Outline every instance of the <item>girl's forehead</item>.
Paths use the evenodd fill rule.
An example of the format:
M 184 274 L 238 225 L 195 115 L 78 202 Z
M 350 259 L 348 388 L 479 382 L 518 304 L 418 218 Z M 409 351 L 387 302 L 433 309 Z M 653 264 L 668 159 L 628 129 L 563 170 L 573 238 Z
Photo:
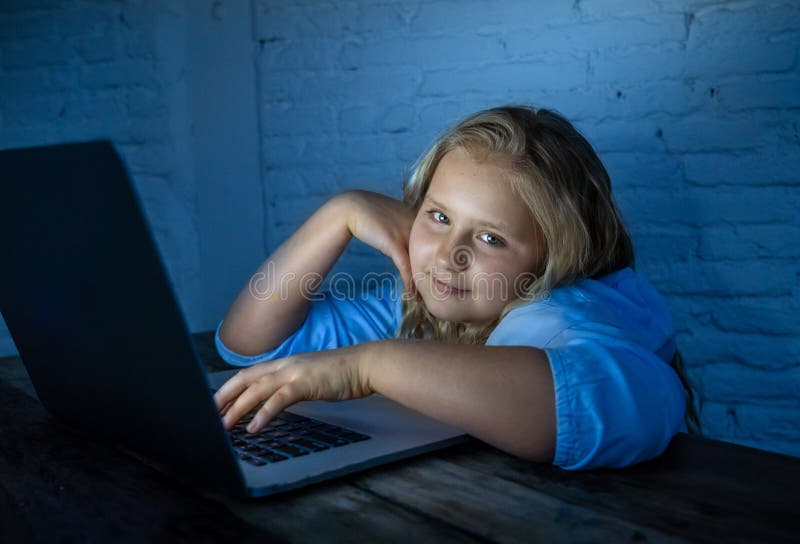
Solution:
M 530 210 L 514 189 L 510 178 L 511 170 L 500 161 L 486 160 L 476 160 L 473 155 L 457 147 L 445 155 L 438 164 L 426 193 L 425 200 L 445 208 L 458 219 L 481 223 L 504 224 L 507 230 L 527 230 L 531 223 L 532 217 Z

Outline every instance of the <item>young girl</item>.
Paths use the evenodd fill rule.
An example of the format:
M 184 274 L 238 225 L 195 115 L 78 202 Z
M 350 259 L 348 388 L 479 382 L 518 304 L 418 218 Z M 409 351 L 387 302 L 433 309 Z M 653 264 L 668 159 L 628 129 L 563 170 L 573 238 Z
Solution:
M 691 393 L 683 376 L 669 311 L 657 291 L 634 270 L 633 248 L 612 199 L 609 176 L 589 143 L 561 116 L 543 109 L 504 107 L 476 113 L 449 131 L 422 158 L 404 189 L 404 202 L 366 191 L 348 191 L 329 200 L 265 261 L 239 295 L 217 331 L 217 349 L 232 365 L 247 366 L 221 387 L 214 397 L 228 430 L 249 411 L 259 408 L 247 431 L 257 432 L 289 405 L 302 400 L 346 400 L 377 393 L 452 425 L 511 454 L 569 469 L 625 466 L 659 456 L 677 431 L 686 431 L 685 414 L 696 424 Z M 385 287 L 345 300 L 315 291 L 353 236 L 391 257 L 406 289 L 403 293 Z

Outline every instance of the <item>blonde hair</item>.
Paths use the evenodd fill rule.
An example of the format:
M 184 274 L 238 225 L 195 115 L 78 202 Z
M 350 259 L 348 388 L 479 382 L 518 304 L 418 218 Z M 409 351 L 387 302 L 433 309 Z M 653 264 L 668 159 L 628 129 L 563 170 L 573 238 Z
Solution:
M 463 323 L 440 320 L 431 314 L 420 297 L 403 299 L 403 317 L 396 336 L 406 338 L 423 338 L 461 344 L 483 344 L 497 325 L 512 309 L 547 296 L 550 291 L 582 278 L 597 278 L 626 267 L 635 268 L 633 246 L 611 194 L 611 183 L 605 168 L 589 142 L 562 116 L 550 110 L 519 106 L 507 106 L 482 111 L 468 117 L 444 134 L 419 160 L 403 189 L 404 202 L 418 211 L 438 165 L 447 152 L 460 148 L 477 160 L 500 160 L 509 170 L 508 180 L 513 191 L 526 204 L 535 220 L 530 226 L 545 243 L 545 257 L 539 270 L 532 271 L 533 277 L 522 296 L 508 303 L 497 318 L 487 323 Z M 694 416 L 693 396 L 682 372 L 680 355 L 677 351 L 672 365 L 677 370 L 691 401 L 687 400 L 687 417 Z

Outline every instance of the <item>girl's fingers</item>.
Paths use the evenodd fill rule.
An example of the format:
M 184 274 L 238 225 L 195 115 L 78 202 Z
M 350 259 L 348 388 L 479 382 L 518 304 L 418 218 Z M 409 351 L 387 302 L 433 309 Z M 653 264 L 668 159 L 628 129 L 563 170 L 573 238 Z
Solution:
M 260 363 L 241 370 L 226 381 L 214 394 L 214 400 L 218 409 L 222 410 L 226 404 L 232 402 L 254 381 L 264 375 L 279 369 L 283 367 L 284 360 L 276 360 L 269 363 Z
M 231 404 L 223 418 L 223 424 L 225 428 L 229 430 L 244 416 L 251 411 L 262 401 L 272 396 L 279 387 L 282 382 L 276 373 L 270 373 L 251 383 Z
M 406 291 L 413 293 L 414 286 L 413 285 L 410 261 L 407 249 L 395 247 L 392 252 L 392 259 L 400 274 Z
M 274 392 L 266 401 L 254 416 L 247 428 L 247 432 L 254 433 L 259 432 L 268 422 L 290 406 L 304 399 L 305 397 L 302 392 L 302 388 L 295 382 L 290 382 L 283 385 Z

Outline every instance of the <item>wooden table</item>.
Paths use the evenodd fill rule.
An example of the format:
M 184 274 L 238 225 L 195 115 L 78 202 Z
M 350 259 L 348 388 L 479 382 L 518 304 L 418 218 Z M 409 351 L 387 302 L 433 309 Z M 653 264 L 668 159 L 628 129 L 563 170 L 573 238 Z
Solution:
M 39 403 L 19 358 L 0 358 L 0 542 L 103 542 L 138 541 L 321 542 L 662 542 L 800 542 L 800 459 L 683 434 L 677 435 L 661 458 L 621 470 L 565 471 L 553 466 L 526 462 L 496 450 L 477 441 L 306 488 L 258 500 L 236 500 L 214 495 L 202 495 L 183 487 L 115 447 L 83 435 L 54 421 Z M 226 368 L 213 350 L 210 334 L 196 335 L 197 345 L 210 371 Z M 79 384 L 64 384 L 79 393 Z

